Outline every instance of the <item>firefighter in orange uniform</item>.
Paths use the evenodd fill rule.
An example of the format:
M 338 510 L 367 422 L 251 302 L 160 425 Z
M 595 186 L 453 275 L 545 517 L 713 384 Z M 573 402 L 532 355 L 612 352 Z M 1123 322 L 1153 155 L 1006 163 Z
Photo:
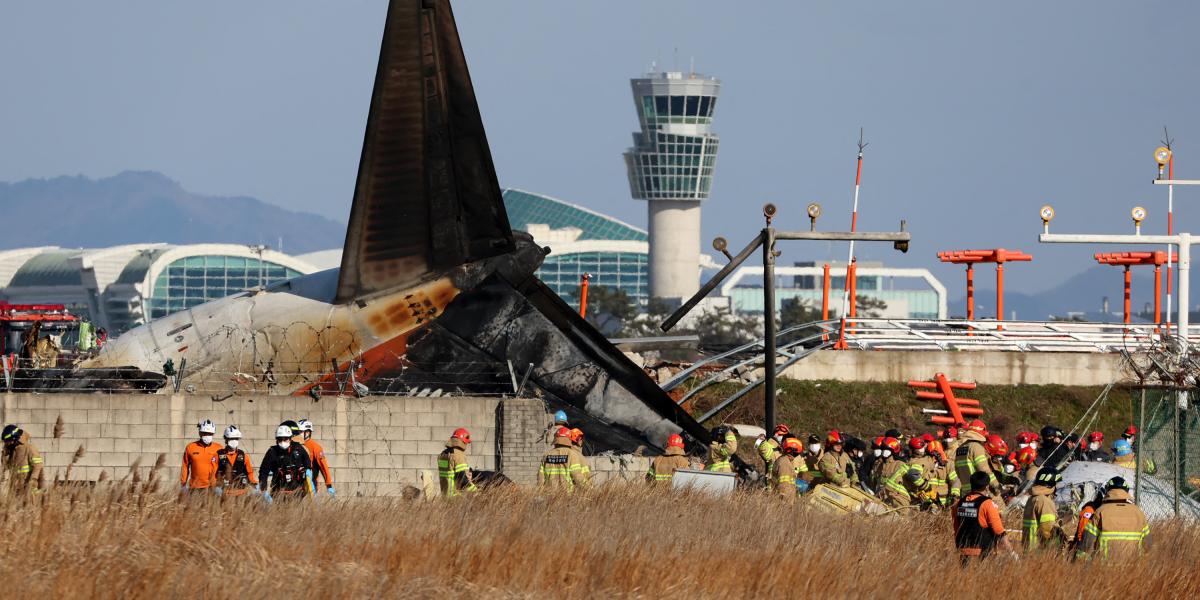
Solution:
M 188 444 L 183 455 L 180 480 L 181 491 L 198 493 L 217 489 L 217 453 L 223 446 L 214 442 L 215 424 L 210 420 L 206 419 L 198 424 L 199 440 Z
M 313 423 L 306 419 L 301 419 L 298 424 L 302 435 L 304 445 L 312 462 L 312 480 L 314 489 L 317 489 L 318 475 L 324 479 L 327 492 L 331 498 L 335 496 L 335 490 L 328 461 L 322 446 L 313 438 Z

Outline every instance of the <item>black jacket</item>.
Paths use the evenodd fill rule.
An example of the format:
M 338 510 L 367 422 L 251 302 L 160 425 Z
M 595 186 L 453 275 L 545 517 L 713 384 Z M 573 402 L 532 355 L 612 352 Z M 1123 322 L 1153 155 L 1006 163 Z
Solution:
M 259 474 L 260 479 L 259 484 L 260 489 L 265 489 L 269 478 L 271 492 L 284 491 L 293 491 L 301 489 L 307 485 L 308 471 L 312 468 L 307 452 L 302 444 L 293 441 L 286 450 L 277 445 L 272 445 L 267 451 L 260 465 Z

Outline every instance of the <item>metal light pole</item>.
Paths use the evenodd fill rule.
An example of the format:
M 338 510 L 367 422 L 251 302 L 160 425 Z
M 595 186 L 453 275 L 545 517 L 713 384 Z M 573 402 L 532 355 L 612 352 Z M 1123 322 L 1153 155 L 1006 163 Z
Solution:
M 773 431 L 775 424 L 776 357 L 775 294 L 774 268 L 776 259 L 781 253 L 774 248 L 776 240 L 860 241 L 892 242 L 895 249 L 906 252 L 912 235 L 905 230 L 905 221 L 901 221 L 900 232 L 820 232 L 815 230 L 815 223 L 821 212 L 821 207 L 815 203 L 809 205 L 807 211 L 810 221 L 810 231 L 780 231 L 772 227 L 772 221 L 777 212 L 776 205 L 768 203 L 762 208 L 766 222 L 765 226 L 736 256 L 729 254 L 727 240 L 720 236 L 713 241 L 713 248 L 727 256 L 729 262 L 659 326 L 663 332 L 670 330 L 702 300 L 714 290 L 761 246 L 764 271 L 763 289 L 764 311 L 764 398 L 765 427 L 768 432 Z

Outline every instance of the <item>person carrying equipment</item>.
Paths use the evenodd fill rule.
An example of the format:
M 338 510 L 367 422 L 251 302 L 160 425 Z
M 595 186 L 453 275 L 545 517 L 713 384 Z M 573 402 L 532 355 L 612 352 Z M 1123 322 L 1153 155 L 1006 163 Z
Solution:
M 655 487 L 670 487 L 675 472 L 679 469 L 688 469 L 689 461 L 685 455 L 683 438 L 678 434 L 673 434 L 668 437 L 666 447 L 663 455 L 653 458 L 645 480 Z
M 798 439 L 790 437 L 785 440 L 782 453 L 773 463 L 772 470 L 769 474 L 769 480 L 772 491 L 790 501 L 794 499 L 797 493 L 796 479 L 795 475 L 796 471 L 792 461 L 803 452 L 803 445 Z
M 560 427 L 554 436 L 554 447 L 544 455 L 539 470 L 539 486 L 572 493 L 578 488 L 585 488 L 590 486 L 590 470 L 581 454 L 574 448 L 570 439 L 570 430 L 566 427 Z
M 187 445 L 183 454 L 180 479 L 181 491 L 189 491 L 194 493 L 208 492 L 217 488 L 217 452 L 223 447 L 219 444 L 214 443 L 215 425 L 211 420 L 206 419 L 197 424 L 199 439 Z
M 849 456 L 844 450 L 844 436 L 836 429 L 829 432 L 825 441 L 825 451 L 817 461 L 817 466 L 823 480 L 831 484 L 841 487 L 846 487 L 857 485 L 858 477 L 854 469 Z
M 452 434 L 446 443 L 445 448 L 439 455 L 437 461 L 441 494 L 448 498 L 460 496 L 465 492 L 473 492 L 477 491 L 467 459 L 467 450 L 471 442 L 470 433 L 464 428 L 458 428 Z
M 910 458 L 907 462 L 909 470 L 920 475 L 928 481 L 929 485 L 928 489 L 917 496 L 921 505 L 936 504 L 944 504 L 951 494 L 951 490 L 945 474 L 946 470 L 942 468 L 936 457 L 930 455 L 927 450 L 928 442 L 922 437 L 913 436 L 909 441 Z
M 1105 484 L 1105 497 L 1085 527 L 1084 534 L 1076 553 L 1077 558 L 1098 558 L 1106 562 L 1125 563 L 1134 561 L 1142 556 L 1150 545 L 1150 529 L 1142 509 L 1132 502 L 1128 485 L 1123 477 L 1114 477 Z
M 567 414 L 562 410 L 557 410 L 553 415 L 552 422 L 543 433 L 540 440 L 549 446 L 553 448 L 553 440 L 559 427 L 569 427 Z
M 1038 473 L 1024 509 L 1022 536 L 1023 547 L 1028 552 L 1043 550 L 1057 551 L 1062 549 L 1066 537 L 1058 520 L 1057 509 L 1053 496 L 1056 487 L 1062 478 L 1061 474 L 1053 467 L 1043 467 Z
M 311 477 L 311 461 L 302 443 L 292 443 L 292 427 L 285 422 L 278 426 L 275 435 L 276 443 L 267 450 L 260 464 L 259 472 L 262 476 L 258 487 L 263 493 L 263 499 L 269 504 L 276 498 L 291 500 L 306 498 L 314 495 Z
M 984 472 L 990 480 L 989 488 L 994 497 L 999 497 L 1000 491 L 1000 484 L 990 464 L 988 453 L 984 446 L 987 439 L 987 427 L 981 420 L 976 419 L 970 422 L 966 430 L 960 434 L 960 444 L 955 451 L 955 460 L 954 464 L 957 478 L 961 482 L 971 481 L 971 476 L 976 472 Z
M 991 480 L 985 471 L 977 471 L 972 474 L 970 481 L 971 491 L 952 507 L 953 528 L 955 543 L 960 555 L 961 566 L 966 567 L 974 560 L 985 560 L 997 546 L 1011 551 L 997 505 L 987 494 Z
M 878 497 L 887 505 L 893 507 L 901 507 L 914 505 L 913 496 L 926 492 L 930 487 L 928 482 L 920 472 L 909 468 L 908 464 L 899 458 L 901 450 L 901 444 L 896 438 L 890 437 L 884 440 L 884 464 L 880 473 L 881 484 L 877 492 Z
M 322 446 L 313 437 L 314 426 L 312 422 L 306 419 L 301 419 L 298 423 L 305 449 L 309 455 L 312 462 L 312 479 L 315 488 L 319 476 L 325 480 L 325 488 L 330 497 L 335 497 L 335 490 L 328 461 Z
M 738 441 L 736 430 L 726 424 L 712 429 L 712 440 L 709 445 L 708 462 L 706 470 L 713 472 L 733 472 L 732 463 L 732 456 L 736 454 Z
M 237 497 L 245 495 L 252 490 L 257 491 L 258 482 L 251 463 L 247 458 L 245 451 L 239 446 L 244 435 L 236 425 L 230 425 L 224 431 L 225 446 L 217 450 L 217 489 L 227 497 Z
M 7 479 L 10 492 L 14 494 L 29 493 L 39 493 L 40 480 L 43 468 L 43 458 L 35 445 L 31 442 L 29 434 L 17 425 L 9 424 L 4 427 L 2 434 L 4 475 Z

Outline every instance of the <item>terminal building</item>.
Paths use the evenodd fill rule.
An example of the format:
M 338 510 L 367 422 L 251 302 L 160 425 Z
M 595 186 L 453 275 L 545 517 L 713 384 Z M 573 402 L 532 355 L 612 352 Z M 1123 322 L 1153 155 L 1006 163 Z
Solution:
M 314 272 L 319 269 L 302 258 L 290 256 L 265 247 L 230 244 L 201 244 L 177 246 L 166 244 L 138 244 L 99 249 L 67 249 L 56 247 L 42 247 L 0 251 L 0 300 L 15 304 L 51 303 L 65 305 L 70 312 L 85 318 L 115 335 L 154 319 L 251 288 Z

